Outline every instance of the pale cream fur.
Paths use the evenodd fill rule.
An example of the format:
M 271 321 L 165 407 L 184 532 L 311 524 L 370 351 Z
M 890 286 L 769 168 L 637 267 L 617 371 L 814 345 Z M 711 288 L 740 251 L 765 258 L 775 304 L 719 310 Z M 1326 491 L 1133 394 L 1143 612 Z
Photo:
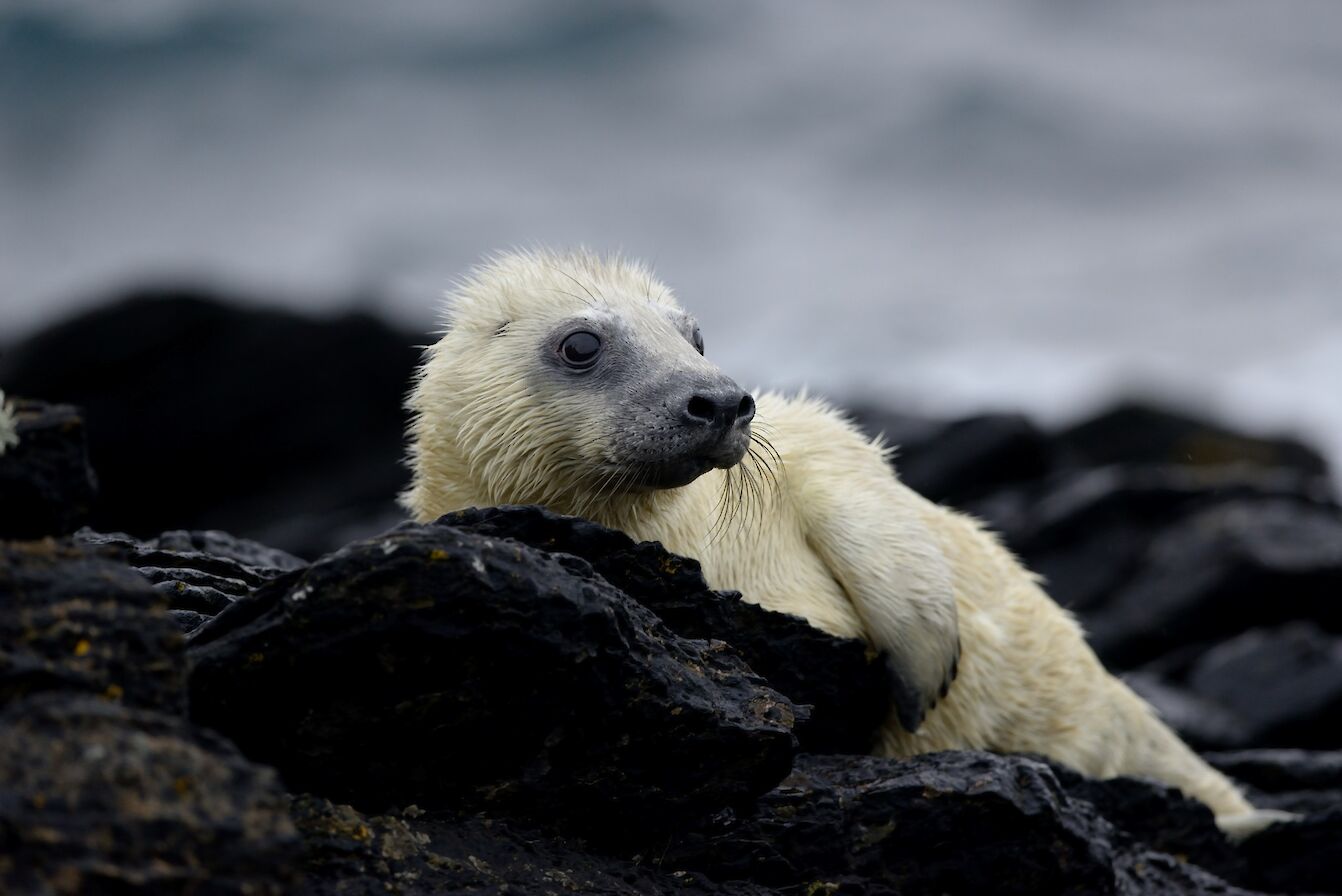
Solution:
M 1035 578 L 976 521 L 924 499 L 897 481 L 884 449 L 820 400 L 759 394 L 756 423 L 779 452 L 772 465 L 777 485 L 743 492 L 746 504 L 713 533 L 729 474 L 717 469 L 678 489 L 613 493 L 602 465 L 603 433 L 620 421 L 604 421 L 576 394 L 540 394 L 526 367 L 536 362 L 532 345 L 569 316 L 613 312 L 634 321 L 649 350 L 669 352 L 688 366 L 707 361 L 663 342 L 681 337 L 659 323 L 675 299 L 639 264 L 587 254 L 526 253 L 500 256 L 472 274 L 450 297 L 451 326 L 430 352 L 412 396 L 411 456 L 415 479 L 403 502 L 420 521 L 475 504 L 536 503 L 587 517 L 701 561 L 710 586 L 735 590 L 768 608 L 801 616 L 820 629 L 904 653 L 932 687 L 954 658 L 956 631 L 962 648 L 956 680 L 915 733 L 908 732 L 892 717 L 881 734 L 877 752 L 892 756 L 961 748 L 1043 753 L 1092 776 L 1139 775 L 1161 780 L 1208 804 L 1228 833 L 1250 831 L 1273 818 L 1255 811 L 1227 779 L 1205 763 L 1159 720 L 1151 708 L 1102 667 L 1072 616 L 1046 595 Z
M 4 455 L 9 448 L 15 447 L 20 443 L 13 408 L 6 398 L 4 392 L 0 389 L 0 456 Z

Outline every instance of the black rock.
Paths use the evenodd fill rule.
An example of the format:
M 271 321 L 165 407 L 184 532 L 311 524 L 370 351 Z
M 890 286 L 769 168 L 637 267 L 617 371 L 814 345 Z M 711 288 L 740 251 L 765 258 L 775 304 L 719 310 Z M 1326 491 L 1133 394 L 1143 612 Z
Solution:
M 1246 785 L 1251 802 L 1258 807 L 1284 810 L 1307 815 L 1326 813 L 1342 805 L 1342 751 L 1308 751 L 1292 749 L 1252 750 L 1205 754 L 1208 761 L 1236 780 Z
M 188 728 L 182 720 L 151 711 L 129 709 L 95 699 L 44 696 L 13 703 L 0 715 L 0 880 L 0 890 L 6 893 L 81 894 L 122 893 L 263 896 L 291 893 L 297 861 L 297 838 L 274 772 L 248 763 L 222 738 Z
M 702 871 L 716 879 L 750 879 L 787 890 L 884 894 L 983 893 L 1003 894 L 1214 893 L 1240 892 L 1204 871 L 1138 845 L 1101 818 L 1088 801 L 1070 798 L 1047 763 L 1028 757 L 966 752 L 926 754 L 907 761 L 851 756 L 799 756 L 793 772 L 779 787 L 762 797 L 752 815 L 723 818 L 717 829 L 687 834 L 674 840 L 666 854 L 667 863 Z
M 1326 633 L 1310 622 L 1294 622 L 1276 629 L 1254 629 L 1214 647 L 1199 658 L 1188 675 L 1188 687 L 1195 693 L 1226 708 L 1240 720 L 1248 743 L 1257 746 L 1296 746 L 1326 748 L 1342 744 L 1342 638 Z
M 253 585 L 306 565 L 305 561 L 287 552 L 217 530 L 194 531 L 178 530 L 165 532 L 154 538 L 139 540 L 123 533 L 102 533 L 86 528 L 75 533 L 74 540 L 80 543 L 114 547 L 124 551 L 130 562 L 137 567 L 168 568 L 171 564 L 227 577 L 235 577 Z
M 8 351 L 0 361 L 0 384 L 11 391 L 79 405 L 86 415 L 91 456 L 103 489 L 90 523 L 96 528 L 145 535 L 173 528 L 222 528 L 309 556 L 336 547 L 361 527 L 366 535 L 394 509 L 393 497 L 404 484 L 402 398 L 419 355 L 412 345 L 422 340 L 360 312 L 320 320 L 278 310 L 230 306 L 207 294 L 182 289 L 140 293 L 51 327 Z
M 85 527 L 74 535 L 73 542 L 97 547 L 120 556 L 150 582 L 165 598 L 173 619 L 182 631 L 189 632 L 262 584 L 306 565 L 304 561 L 288 553 L 218 531 L 170 531 L 149 540 L 139 540 L 122 533 L 99 533 Z
M 7 448 L 0 445 L 0 539 L 33 539 L 70 533 L 82 525 L 91 512 L 98 489 L 97 481 L 89 464 L 84 420 L 74 407 L 26 400 L 11 400 L 18 444 Z M 7 381 L 0 376 L 0 385 Z
M 1277 892 L 1342 893 L 1342 877 L 1337 874 L 1342 857 L 1342 751 L 1315 752 L 1291 749 L 1209 753 L 1204 758 L 1223 772 L 1248 785 L 1248 795 L 1255 806 L 1291 811 L 1303 816 L 1299 821 L 1274 825 L 1244 842 L 1239 850 L 1250 870 L 1245 879 L 1262 889 Z
M 213 616 L 192 610 L 176 609 L 169 609 L 168 614 L 183 634 L 189 634 L 210 620 Z
M 560 516 L 538 507 L 467 509 L 443 517 L 439 522 L 479 534 L 513 539 L 542 551 L 572 554 L 586 560 L 600 576 L 652 611 L 673 631 L 683 637 L 727 642 L 768 684 L 797 703 L 811 706 L 810 719 L 799 719 L 795 732 L 803 750 L 816 753 L 869 752 L 880 726 L 889 718 L 893 699 L 892 684 L 882 658 L 862 641 L 832 638 L 797 617 L 773 612 L 744 600 L 737 593 L 708 590 L 697 561 L 669 553 L 656 543 L 637 543 L 624 534 L 578 518 Z
M 1306 508 L 1329 509 L 1334 495 L 1327 485 L 1293 471 L 1265 470 L 1246 466 L 1215 468 L 1117 466 L 1059 473 L 1030 488 L 1007 491 L 966 507 L 1001 533 L 1010 548 L 1047 581 L 1054 600 L 1083 615 L 1103 607 L 1146 563 L 1149 550 L 1193 514 L 1229 502 L 1277 499 Z
M 445 820 L 411 809 L 399 815 L 365 816 L 351 807 L 304 795 L 293 800 L 292 815 L 304 842 L 304 881 L 298 892 L 307 896 L 380 896 L 390 892 L 408 896 L 449 893 L 491 893 L 545 896 L 574 893 L 620 896 L 663 894 L 749 896 L 773 892 L 745 882 L 716 883 L 696 873 L 660 871 L 654 866 L 582 851 L 555 838 L 517 829 L 507 821 L 478 818 Z
M 1328 751 L 1312 751 L 1296 749 L 1262 749 L 1211 753 L 1205 754 L 1205 758 L 1218 769 L 1236 779 L 1267 792 L 1313 789 L 1329 789 L 1342 791 L 1342 750 Z
M 1228 501 L 1188 517 L 1159 540 L 1144 557 L 1140 571 L 1102 607 L 1084 618 L 1092 643 L 1105 662 L 1122 668 L 1145 662 L 1184 643 L 1219 640 L 1256 626 L 1273 625 L 1296 619 L 1312 619 L 1329 630 L 1342 630 L 1342 603 L 1335 598 L 1342 592 L 1342 510 L 1333 506 L 1312 506 L 1290 501 Z
M 1165 680 L 1160 676 L 1143 671 L 1138 671 L 1122 675 L 1125 683 L 1136 693 L 1153 706 L 1163 721 L 1194 749 L 1203 750 L 1237 749 L 1248 745 L 1251 739 L 1242 719 L 1230 710 L 1213 701 Z
M 1058 451 L 1066 463 L 1086 467 L 1114 464 L 1172 464 L 1194 466 L 1212 466 L 1243 464 L 1276 469 L 1291 469 L 1313 476 L 1324 476 L 1328 466 L 1318 452 L 1289 437 L 1259 437 L 1246 435 L 1189 414 L 1163 407 L 1137 402 L 1125 402 L 1060 432 L 1055 438 Z
M 1224 879 L 1242 884 L 1249 875 L 1248 866 L 1216 826 L 1213 814 L 1205 804 L 1185 796 L 1177 789 L 1153 780 L 1129 777 L 1102 779 L 1089 778 L 1055 762 L 1048 761 L 1057 779 L 1070 798 L 1087 802 L 1106 820 L 1128 836 L 1155 851 L 1177 856 Z
M 1252 869 L 1254 883 L 1262 889 L 1274 892 L 1342 894 L 1342 826 L 1342 804 L 1336 804 L 1327 810 L 1310 815 L 1297 822 L 1276 824 L 1246 841 L 1241 848 L 1246 860 Z
M 185 713 L 186 677 L 183 638 L 166 612 L 166 601 L 137 573 L 86 548 L 46 541 L 0 542 L 0 703 L 43 691 L 75 691 L 173 713 Z
M 851 410 L 852 419 L 870 436 L 880 435 L 897 448 L 895 463 L 902 482 L 933 501 L 960 504 L 1011 483 L 1036 479 L 1049 471 L 1052 450 L 1044 433 L 1023 415 L 1002 413 L 984 414 L 948 421 L 940 421 L 887 411 L 868 405 Z
M 192 636 L 191 704 L 193 719 L 231 736 L 251 757 L 277 765 L 289 785 L 371 810 L 402 804 L 511 812 L 605 838 L 634 840 L 687 823 L 709 811 L 746 804 L 786 775 L 793 750 L 793 704 L 763 684 L 725 645 L 681 639 L 574 556 L 551 556 L 517 543 L 433 525 L 405 525 L 381 537 L 353 544 L 303 570 L 270 582 L 231 606 Z
M 1328 482 L 1292 470 L 1264 469 L 1245 465 L 1204 468 L 1181 467 L 1176 465 L 1118 465 L 1057 472 L 1028 490 L 1012 489 L 1002 493 L 1009 501 L 996 510 L 984 501 L 973 506 L 993 510 L 987 516 L 1015 549 L 1030 557 L 1051 549 L 1074 550 L 1080 537 L 1112 535 L 1117 527 L 1125 537 L 1144 535 L 1143 545 L 1189 513 L 1227 502 L 1281 499 L 1325 508 L 1336 505 L 1336 493 Z

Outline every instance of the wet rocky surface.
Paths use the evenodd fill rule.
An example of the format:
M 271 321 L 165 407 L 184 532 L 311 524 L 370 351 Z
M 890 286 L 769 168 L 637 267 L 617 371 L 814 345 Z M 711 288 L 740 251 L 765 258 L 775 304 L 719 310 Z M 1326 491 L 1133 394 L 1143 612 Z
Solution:
M 951 752 L 898 761 L 862 755 L 890 706 L 878 655 L 703 584 L 696 563 L 591 524 L 528 508 L 470 509 L 426 525 L 397 525 L 390 498 L 401 483 L 399 399 L 414 356 L 397 333 L 355 317 L 322 321 L 228 308 L 205 297 L 156 294 L 52 329 L 0 359 L 0 386 L 9 395 L 87 401 L 87 411 L 17 397 L 23 439 L 0 457 L 0 891 L 8 893 L 998 893 L 1342 893 L 1342 510 L 1322 459 L 1298 440 L 1240 433 L 1169 409 L 1127 404 L 1058 432 L 1005 413 L 944 422 L 868 408 L 857 419 L 902 445 L 897 464 L 911 485 L 984 518 L 1082 620 L 1102 658 L 1261 806 L 1300 814 L 1237 845 L 1224 840 L 1204 806 L 1142 779 L 1093 780 L 1037 757 Z M 78 347 L 92 354 L 78 376 L 51 361 Z M 226 374 L 222 358 L 252 360 Z
M 168 612 L 182 632 L 189 633 L 239 599 L 245 597 L 262 584 L 285 573 L 307 566 L 304 561 L 286 552 L 215 530 L 195 531 L 175 530 L 147 539 L 136 539 L 124 533 L 100 533 L 86 527 L 74 533 L 72 541 L 121 558 L 152 585 L 172 607 Z
M 792 726 L 800 710 L 751 671 L 724 643 L 679 638 L 648 611 L 571 555 L 546 554 L 516 542 L 440 526 L 405 524 L 382 536 L 349 545 L 295 575 L 275 580 L 218 616 L 192 637 L 192 719 L 233 738 L 248 754 L 275 765 L 292 787 L 331 796 L 369 811 L 413 803 L 427 809 L 490 811 L 550 821 L 594 839 L 644 842 L 717 810 L 746 807 L 787 773 L 794 748 Z
M 657 615 L 675 633 L 686 638 L 723 641 L 755 671 L 809 710 L 795 722 L 794 729 L 801 749 L 808 752 L 867 752 L 889 714 L 893 686 L 878 655 L 861 641 L 831 638 L 798 618 L 774 612 L 743 600 L 737 592 L 716 592 L 706 587 L 697 561 L 668 553 L 655 544 L 635 542 L 624 534 L 584 520 L 560 517 L 535 507 L 474 508 L 446 515 L 440 522 L 458 529 L 514 540 L 543 551 L 571 554 L 591 564 L 593 571 Z
M 134 570 L 87 547 L 49 540 L 0 542 L 0 705 L 31 695 L 54 692 L 100 696 L 125 705 L 158 709 L 179 714 L 186 710 L 186 656 L 184 639 L 168 615 L 169 601 Z
M 296 877 L 298 839 L 275 772 L 246 760 L 230 743 L 173 715 L 130 708 L 110 700 L 53 693 L 9 703 L 0 715 L 0 887 L 5 893 L 132 893 L 285 894 Z
M 715 826 L 685 834 L 667 852 L 671 864 L 703 869 L 719 879 L 750 878 L 787 892 L 802 892 L 816 884 L 876 894 L 931 893 L 1069 894 L 1238 892 L 1189 858 L 1195 857 L 1240 877 L 1247 876 L 1243 864 L 1216 830 L 1208 810 L 1164 788 L 1135 781 L 1088 782 L 1072 772 L 1056 772 L 1043 759 L 963 751 L 931 754 L 914 761 L 848 756 L 799 756 L 789 777 L 761 799 L 749 817 L 721 819 Z M 1147 819 L 1134 812 L 1133 800 L 1142 804 L 1140 811 L 1158 813 Z M 1178 848 L 1178 858 L 1155 848 Z
M 370 816 L 328 800 L 306 795 L 294 799 L 291 814 L 303 840 L 303 885 L 297 892 L 314 896 L 381 896 L 389 891 L 404 896 L 445 893 L 492 893 L 595 894 L 599 896 L 642 896 L 646 894 L 683 894 L 690 896 L 760 896 L 774 891 L 748 881 L 716 881 L 700 873 L 672 870 L 657 855 L 620 858 L 590 852 L 560 836 L 537 833 L 510 820 L 484 817 L 453 818 L 411 807 L 385 815 Z

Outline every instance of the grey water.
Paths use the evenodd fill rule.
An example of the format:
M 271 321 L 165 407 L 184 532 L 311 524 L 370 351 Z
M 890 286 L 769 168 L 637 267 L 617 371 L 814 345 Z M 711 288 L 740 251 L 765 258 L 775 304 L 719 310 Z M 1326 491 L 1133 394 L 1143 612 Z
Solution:
M 312 311 L 365 305 L 427 332 L 441 291 L 483 254 L 508 246 L 583 244 L 647 258 L 703 323 L 710 355 L 745 383 L 871 397 L 941 415 L 1009 406 L 1060 422 L 1111 396 L 1140 391 L 1261 430 L 1289 430 L 1315 440 L 1342 463 L 1342 7 L 1334 0 L 1183 0 L 882 3 L 492 0 L 488 3 L 230 0 L 91 2 L 8 0 L 0 9 L 0 345 L 136 283 L 210 283 Z

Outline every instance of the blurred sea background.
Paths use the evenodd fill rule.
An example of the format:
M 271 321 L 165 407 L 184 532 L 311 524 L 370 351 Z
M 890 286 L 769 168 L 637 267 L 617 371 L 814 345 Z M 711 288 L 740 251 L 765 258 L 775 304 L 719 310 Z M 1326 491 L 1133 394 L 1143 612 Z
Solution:
M 110 3 L 9 0 L 0 11 L 0 345 L 140 284 L 205 284 L 310 311 L 363 307 L 427 333 L 442 289 L 485 253 L 510 246 L 583 244 L 648 259 L 703 323 L 710 356 L 745 384 L 812 389 L 947 416 L 988 408 L 1021 408 L 1048 422 L 1069 419 L 1116 395 L 1154 396 L 1255 429 L 1294 431 L 1342 459 L 1342 5 L 1332 0 L 1189 0 L 803 4 L 493 0 L 489 3 L 227 0 Z

